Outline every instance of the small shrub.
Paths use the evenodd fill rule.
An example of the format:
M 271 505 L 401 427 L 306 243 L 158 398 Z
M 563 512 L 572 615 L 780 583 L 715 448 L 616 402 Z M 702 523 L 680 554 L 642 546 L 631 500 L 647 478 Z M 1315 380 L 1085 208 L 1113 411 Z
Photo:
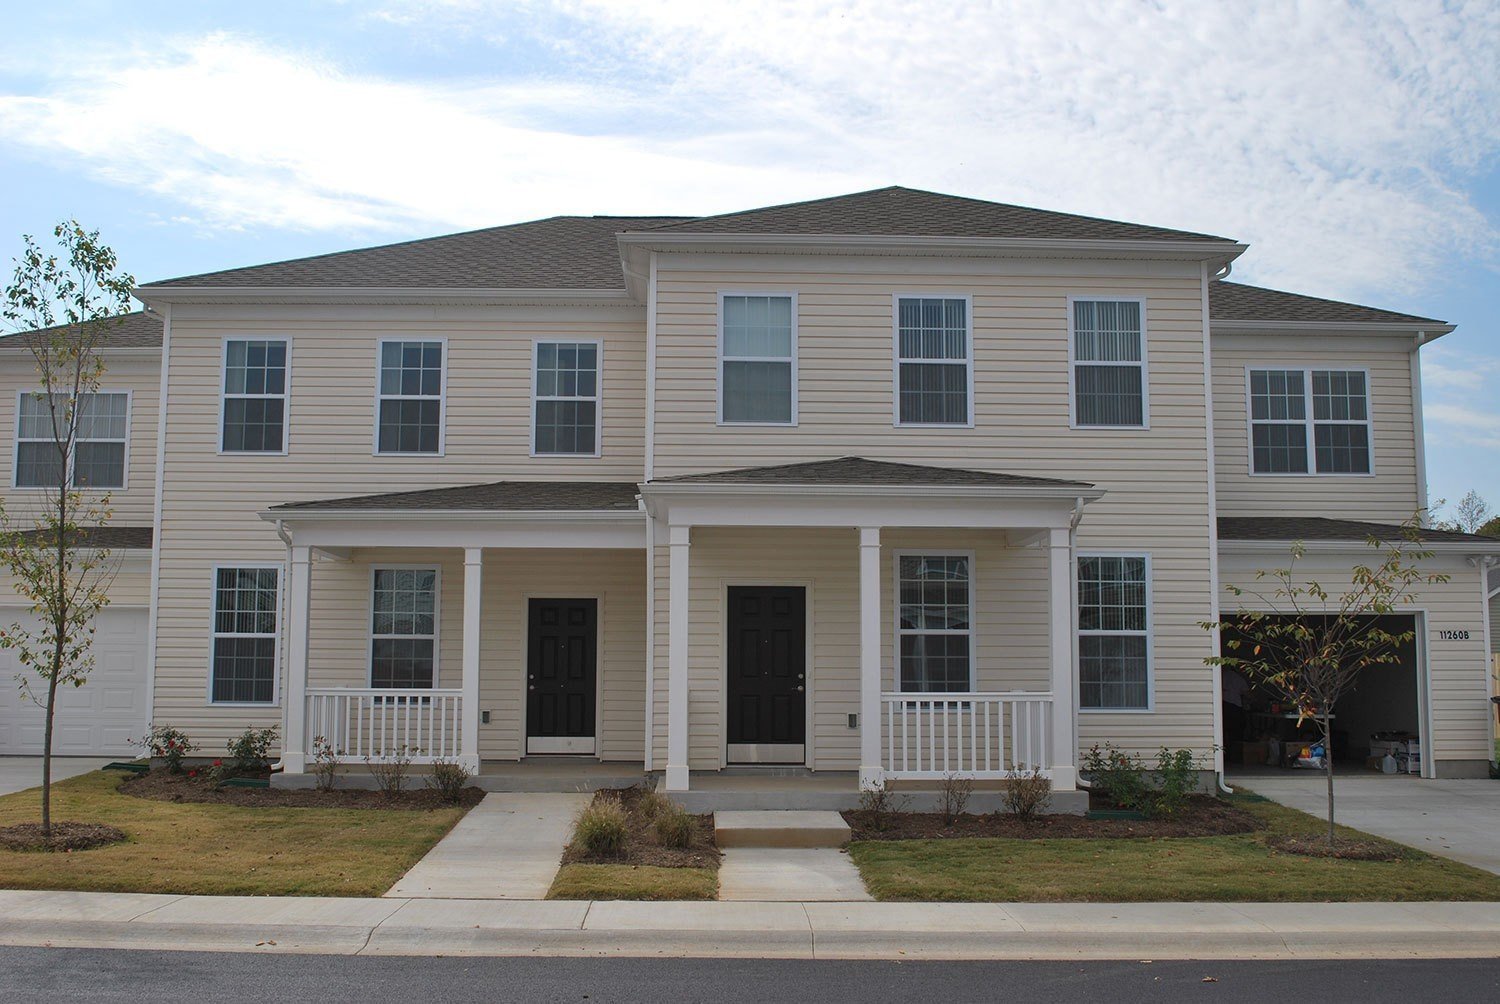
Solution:
M 232 775 L 258 774 L 269 771 L 271 760 L 270 751 L 279 738 L 278 728 L 273 726 L 261 729 L 247 729 L 227 744 L 226 749 L 232 759 L 228 767 Z
M 1135 757 L 1108 744 L 1101 748 L 1097 743 L 1086 754 L 1082 768 L 1094 790 L 1119 808 L 1148 812 L 1147 783 L 1144 765 Z
M 161 759 L 171 774 L 181 774 L 183 760 L 190 752 L 200 749 L 198 745 L 191 742 L 186 733 L 179 729 L 170 726 L 152 724 L 145 736 L 138 740 L 132 740 L 132 744 L 143 747 L 152 759 Z
M 322 736 L 316 736 L 313 740 L 312 748 L 313 770 L 318 790 L 326 792 L 334 789 L 343 751 L 337 750 Z
M 442 799 L 449 804 L 457 804 L 461 801 L 464 790 L 473 776 L 473 772 L 464 764 L 454 761 L 438 760 L 433 764 L 431 773 L 426 782 L 428 787 L 437 791 Z
M 1038 767 L 1023 767 L 1007 772 L 1008 785 L 1003 799 L 1006 811 L 1020 821 L 1029 823 L 1035 821 L 1051 802 L 1052 792 L 1052 781 Z
M 905 810 L 907 799 L 897 797 L 889 788 L 882 784 L 880 787 L 861 791 L 859 797 L 860 810 L 868 815 L 872 828 L 879 831 L 888 830 L 892 824 L 892 816 Z
M 366 756 L 364 760 L 376 782 L 379 790 L 389 796 L 397 795 L 404 789 L 412 759 L 421 751 L 403 744 L 388 750 L 377 751 L 377 758 Z
M 940 789 L 941 809 L 945 825 L 951 825 L 957 817 L 964 813 L 973 790 L 974 784 L 972 778 L 961 776 L 955 773 L 949 773 L 944 776 Z
M 581 812 L 575 823 L 574 841 L 588 853 L 603 856 L 613 856 L 622 853 L 625 847 L 628 831 L 626 814 L 620 802 L 614 799 L 596 799 Z
M 1197 788 L 1198 780 L 1198 764 L 1190 749 L 1170 750 L 1163 746 L 1158 755 L 1156 773 L 1156 789 L 1154 793 L 1152 814 L 1170 816 L 1180 811 Z
M 655 818 L 654 827 L 657 838 L 662 846 L 670 848 L 687 848 L 692 844 L 697 828 L 697 823 L 693 816 L 679 806 L 669 803 L 669 807 L 661 811 Z
M 653 821 L 664 815 L 677 809 L 676 805 L 665 793 L 654 790 L 646 790 L 641 795 L 635 808 L 641 817 L 647 821 Z

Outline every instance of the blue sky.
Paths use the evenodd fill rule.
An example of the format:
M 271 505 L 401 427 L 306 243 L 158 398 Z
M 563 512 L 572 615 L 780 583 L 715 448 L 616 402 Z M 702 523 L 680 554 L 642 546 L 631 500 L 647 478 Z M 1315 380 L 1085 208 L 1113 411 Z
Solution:
M 1252 246 L 1236 267 L 1236 279 L 1444 318 L 1460 328 L 1423 353 L 1431 495 L 1453 499 L 1474 487 L 1500 508 L 1500 347 L 1492 320 L 1500 309 L 1500 6 L 1492 3 L 1132 3 L 769 2 L 610 0 L 415 0 L 196 3 L 56 1 L 7 7 L 0 45 L 0 258 L 12 258 L 22 232 L 40 233 L 69 215 L 100 229 L 142 280 L 566 213 L 708 213 L 896 184 L 1234 236 Z

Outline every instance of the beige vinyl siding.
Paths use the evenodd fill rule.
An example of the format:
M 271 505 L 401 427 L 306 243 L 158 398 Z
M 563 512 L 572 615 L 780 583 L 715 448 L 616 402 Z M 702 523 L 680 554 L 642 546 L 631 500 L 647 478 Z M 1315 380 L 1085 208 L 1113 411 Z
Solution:
M 280 709 L 209 706 L 206 681 L 211 569 L 215 565 L 283 564 L 286 551 L 274 528 L 256 513 L 283 502 L 516 479 L 638 480 L 642 474 L 645 370 L 644 315 L 630 308 L 257 307 L 224 305 L 173 309 L 168 380 L 170 400 L 162 509 L 155 714 L 160 719 L 192 724 L 215 744 L 246 726 L 279 722 Z M 603 344 L 603 447 L 601 458 L 530 458 L 532 344 L 536 339 L 601 339 Z M 374 456 L 377 341 L 382 338 L 446 338 L 446 451 L 444 456 Z M 288 337 L 292 345 L 286 455 L 217 454 L 222 342 L 228 337 Z M 444 578 L 445 603 L 460 599 L 461 574 Z
M 114 569 L 106 590 L 109 600 L 108 608 L 115 609 L 124 607 L 139 608 L 150 607 L 150 553 L 143 550 L 116 550 L 110 554 L 109 564 Z M 15 580 L 8 570 L 0 570 L 0 606 L 13 607 L 26 605 L 26 600 L 14 594 Z
M 1418 647 L 1426 652 L 1430 679 L 1430 712 L 1433 758 L 1442 777 L 1444 760 L 1490 760 L 1493 714 L 1483 631 L 1483 598 L 1476 569 L 1461 557 L 1442 555 L 1420 561 L 1422 571 L 1450 575 L 1448 582 L 1419 586 L 1408 612 L 1423 614 Z M 1357 563 L 1371 561 L 1371 550 L 1355 548 L 1346 552 L 1310 551 L 1296 564 L 1297 582 L 1317 581 L 1335 597 L 1350 585 L 1350 569 Z M 1257 553 L 1223 553 L 1219 561 L 1223 583 L 1253 589 L 1255 570 L 1284 568 L 1290 556 L 1285 552 L 1269 551 Z M 1440 631 L 1468 632 L 1468 639 L 1444 639 Z M 1223 611 L 1227 614 L 1238 608 L 1236 603 L 1226 600 Z M 1246 609 L 1259 605 L 1247 598 Z
M 1194 263 L 902 259 L 883 257 L 801 259 L 702 255 L 660 257 L 657 270 L 657 397 L 654 448 L 655 477 L 849 455 L 1086 481 L 1107 490 L 1104 498 L 1088 506 L 1078 532 L 1079 550 L 1151 553 L 1153 564 L 1155 705 L 1150 713 L 1088 713 L 1079 719 L 1082 746 L 1105 740 L 1151 752 L 1164 743 L 1208 753 L 1212 744 L 1212 681 L 1201 660 L 1210 653 L 1209 638 L 1196 624 L 1209 617 L 1209 519 L 1201 274 Z M 798 425 L 794 427 L 720 427 L 715 424 L 717 300 L 719 290 L 796 292 L 798 299 Z M 974 429 L 893 427 L 893 296 L 897 293 L 929 293 L 973 297 Z M 1068 296 L 1145 297 L 1150 429 L 1070 429 L 1069 425 Z M 666 681 L 665 553 L 658 556 L 656 679 Z M 665 708 L 657 705 L 657 738 L 664 736 Z
M 106 366 L 98 389 L 103 392 L 127 391 L 131 394 L 126 463 L 127 486 L 108 491 L 111 514 L 109 524 L 116 526 L 151 526 L 153 521 L 160 376 L 160 354 L 153 350 L 104 353 Z M 14 488 L 18 392 L 37 390 L 40 386 L 34 361 L 29 351 L 14 349 L 0 350 L 0 499 L 10 520 L 32 521 L 39 513 L 47 492 Z
M 1409 341 L 1396 339 L 1340 339 L 1279 335 L 1217 335 L 1212 340 L 1217 503 L 1220 515 L 1308 515 L 1399 523 L 1411 517 L 1419 506 L 1418 480 Z M 1249 470 L 1249 435 L 1246 369 L 1362 369 L 1368 371 L 1372 419 L 1373 476 L 1341 475 L 1250 475 Z
M 492 717 L 480 726 L 480 754 L 487 759 L 516 759 L 524 754 L 527 608 L 529 598 L 598 599 L 597 680 L 598 757 L 608 760 L 641 760 L 644 746 L 645 666 L 645 572 L 643 551 L 547 549 L 493 549 L 484 551 L 480 661 L 480 708 Z M 314 564 L 309 647 L 309 687 L 369 687 L 372 571 L 378 567 L 409 566 L 439 568 L 438 687 L 461 688 L 464 568 L 461 550 L 356 549 L 347 561 L 319 561 Z

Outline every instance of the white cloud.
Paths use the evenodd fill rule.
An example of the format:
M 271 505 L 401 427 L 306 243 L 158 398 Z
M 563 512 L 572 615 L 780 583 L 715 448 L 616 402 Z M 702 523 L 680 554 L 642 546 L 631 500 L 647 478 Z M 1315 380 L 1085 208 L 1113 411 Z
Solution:
M 171 200 L 209 225 L 420 231 L 493 224 L 558 212 L 720 211 L 895 183 L 1225 234 L 1253 243 L 1237 274 L 1275 286 L 1384 301 L 1423 285 L 1449 254 L 1495 255 L 1495 231 L 1464 190 L 1500 149 L 1500 6 L 1485 3 L 1299 4 L 912 3 L 696 2 L 418 0 L 387 3 L 376 12 L 430 43 L 456 33 L 500 47 L 520 40 L 550 57 L 537 69 L 506 65 L 498 82 L 409 82 L 356 73 L 324 60 L 227 36 L 161 40 L 156 51 L 101 60 L 65 60 L 37 93 L 0 98 L 0 138 Z

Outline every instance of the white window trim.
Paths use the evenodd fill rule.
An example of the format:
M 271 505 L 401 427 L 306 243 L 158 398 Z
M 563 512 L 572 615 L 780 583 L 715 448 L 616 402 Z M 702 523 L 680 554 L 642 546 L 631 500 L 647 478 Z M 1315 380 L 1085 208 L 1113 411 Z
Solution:
M 1376 476 L 1377 465 L 1374 422 L 1374 396 L 1370 373 L 1367 367 L 1352 365 L 1285 365 L 1258 363 L 1245 366 L 1244 377 L 1246 432 L 1246 468 L 1249 476 L 1260 478 L 1371 478 Z M 1253 419 L 1253 402 L 1251 388 L 1251 374 L 1256 371 L 1284 371 L 1301 372 L 1304 377 L 1304 406 L 1308 464 L 1306 472 L 1256 472 L 1254 465 L 1254 427 L 1257 421 L 1279 424 L 1296 424 L 1290 421 Z M 1358 372 L 1363 374 L 1365 382 L 1366 418 L 1363 422 L 1355 421 L 1316 420 L 1313 416 L 1312 376 L 1313 372 Z M 1317 470 L 1315 427 L 1319 424 L 1348 425 L 1365 424 L 1367 431 L 1369 472 L 1322 472 Z
M 737 427 L 764 427 L 785 428 L 796 427 L 799 423 L 799 342 L 799 309 L 798 294 L 794 291 L 750 290 L 719 290 L 717 295 L 716 394 L 716 421 L 718 426 Z M 789 357 L 767 356 L 729 356 L 724 353 L 724 302 L 726 297 L 787 297 L 791 304 L 791 332 Z M 729 421 L 724 418 L 724 366 L 726 362 L 790 362 L 790 420 L 786 422 Z
M 952 696 L 954 692 L 910 691 L 902 689 L 901 658 L 901 638 L 906 635 L 967 635 L 969 642 L 969 677 L 967 693 L 974 693 L 977 681 L 978 595 L 977 587 L 978 577 L 974 550 L 935 547 L 898 549 L 892 554 L 893 614 L 892 691 L 899 694 L 937 697 Z M 948 558 L 967 559 L 969 575 L 969 626 L 967 630 L 953 629 L 902 629 L 901 624 L 901 561 L 903 557 Z
M 419 458 L 443 457 L 446 453 L 447 372 L 449 367 L 448 337 L 435 335 L 388 336 L 377 339 L 375 358 L 374 401 L 372 455 L 380 457 Z M 438 449 L 436 453 L 393 451 L 381 451 L 379 447 L 380 407 L 382 400 L 430 400 L 428 395 L 382 395 L 381 385 L 383 346 L 389 343 L 425 343 L 438 342 L 442 347 L 442 362 L 440 373 Z
M 367 601 L 368 607 L 367 626 L 368 642 L 366 648 L 366 686 L 371 689 L 377 689 L 373 679 L 374 646 L 377 639 L 427 638 L 429 635 L 376 635 L 374 628 L 375 609 L 374 590 L 376 574 L 381 571 L 409 570 L 434 572 L 434 620 L 432 637 L 433 645 L 433 672 L 431 689 L 440 689 L 441 608 L 442 596 L 442 567 L 437 563 L 380 563 L 370 567 L 367 582 Z M 384 689 L 409 689 L 415 692 L 425 688 L 414 687 L 410 688 L 379 688 Z
M 288 454 L 291 428 L 292 342 L 289 336 L 279 334 L 253 335 L 238 334 L 224 337 L 221 349 L 221 364 L 219 382 L 219 404 L 217 454 L 225 456 L 284 456 Z M 236 342 L 281 342 L 285 347 L 285 369 L 284 390 L 282 394 L 229 394 L 226 389 L 227 379 L 227 350 L 229 343 Z M 227 401 L 231 396 L 237 399 L 271 399 L 280 398 L 283 402 L 283 420 L 282 447 L 279 451 L 263 450 L 225 450 L 224 445 L 224 421 Z M 378 432 L 378 408 L 377 404 L 377 436 Z
M 228 564 L 216 564 L 211 568 L 210 591 L 208 666 L 205 697 L 207 705 L 219 707 L 274 707 L 280 705 L 280 686 L 282 663 L 282 647 L 280 634 L 284 607 L 285 569 L 281 563 L 243 562 Z M 216 630 L 218 577 L 221 570 L 250 570 L 275 570 L 277 592 L 275 610 L 275 619 L 272 696 L 268 702 L 218 701 L 213 698 L 215 676 L 214 656 L 216 640 L 221 637 L 268 637 L 263 634 L 220 633 Z
M 126 398 L 124 453 L 122 464 L 122 484 L 117 487 L 104 487 L 96 486 L 72 487 L 74 461 L 76 457 L 76 442 L 68 457 L 63 479 L 72 490 L 92 495 L 117 494 L 128 491 L 130 483 L 130 442 L 133 418 L 133 392 L 130 388 L 114 389 L 102 386 L 87 394 L 123 394 Z M 41 388 L 23 389 L 16 392 L 14 416 L 15 422 L 12 438 L 12 489 L 23 492 L 45 492 L 56 491 L 56 486 L 19 486 L 19 444 L 23 441 L 19 435 L 22 401 L 26 396 L 46 394 Z M 113 439 L 87 440 L 93 442 L 119 442 Z M 38 440 L 25 440 L 31 443 Z
M 1146 636 L 1146 706 L 1141 708 L 1083 707 L 1081 700 L 1081 659 L 1075 666 L 1078 711 L 1082 714 L 1151 714 L 1155 712 L 1154 604 L 1154 572 L 1151 552 L 1131 551 L 1080 551 L 1075 556 L 1073 597 L 1075 626 L 1080 622 L 1078 607 L 1078 563 L 1087 558 L 1139 558 L 1145 561 L 1145 581 L 1146 627 L 1144 631 L 1119 631 L 1075 628 L 1077 638 L 1088 636 Z
M 1147 313 L 1148 299 L 1143 296 L 1068 295 L 1067 300 L 1067 332 L 1069 428 L 1075 430 L 1104 431 L 1137 431 L 1150 429 L 1150 392 Z M 1076 315 L 1074 305 L 1080 302 L 1093 302 L 1112 303 L 1131 302 L 1139 304 L 1141 323 L 1141 357 L 1138 363 L 1082 361 L 1076 358 Z M 1077 368 L 1081 365 L 1104 365 L 1117 366 L 1138 365 L 1141 371 L 1142 419 L 1140 425 L 1107 425 L 1083 424 L 1078 421 L 1077 396 Z
M 542 337 L 533 340 L 531 358 L 529 440 L 528 446 L 529 456 L 534 458 L 565 459 L 599 459 L 602 455 L 603 382 L 604 378 L 603 342 L 599 339 L 579 338 Z M 585 401 L 592 400 L 595 404 L 595 446 L 592 453 L 558 452 L 536 452 L 536 421 L 538 400 L 537 383 L 539 348 L 541 344 L 593 345 L 596 350 L 596 367 L 595 394 L 591 397 L 550 395 L 545 400 L 554 401 Z
M 892 358 L 893 398 L 892 425 L 897 428 L 934 429 L 974 428 L 976 409 L 974 394 L 974 360 L 975 356 L 973 299 L 971 294 L 960 294 L 944 291 L 903 291 L 892 294 Z M 966 356 L 962 361 L 966 369 L 966 398 L 967 412 L 966 421 L 959 423 L 902 422 L 900 415 L 900 395 L 901 391 L 900 368 L 902 363 L 955 364 L 961 360 L 942 360 L 902 357 L 900 353 L 900 300 L 913 298 L 920 299 L 930 298 L 935 299 L 962 300 L 965 304 L 966 332 Z

